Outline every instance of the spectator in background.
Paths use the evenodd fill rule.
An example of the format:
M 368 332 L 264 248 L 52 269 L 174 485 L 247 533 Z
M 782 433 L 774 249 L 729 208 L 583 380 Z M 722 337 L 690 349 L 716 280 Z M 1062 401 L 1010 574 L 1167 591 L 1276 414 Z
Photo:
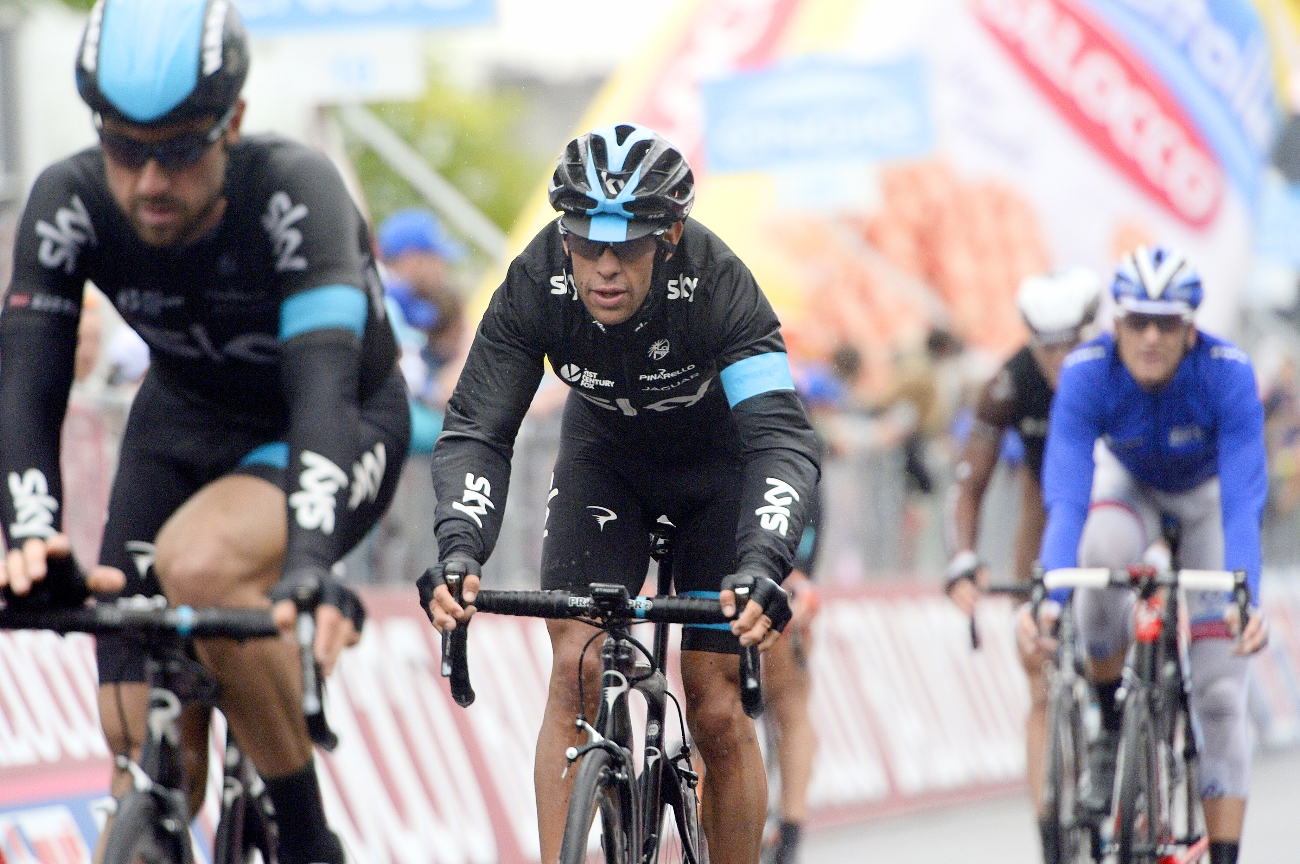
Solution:
M 421 388 L 411 388 L 418 398 L 434 407 L 444 406 L 455 382 L 465 350 L 463 301 L 457 287 L 451 279 L 451 266 L 464 258 L 464 248 L 449 236 L 436 216 L 424 209 L 407 209 L 393 214 L 380 225 L 376 236 L 381 261 L 386 271 L 386 292 L 400 309 L 407 324 L 425 335 L 425 344 L 420 352 L 429 375 Z

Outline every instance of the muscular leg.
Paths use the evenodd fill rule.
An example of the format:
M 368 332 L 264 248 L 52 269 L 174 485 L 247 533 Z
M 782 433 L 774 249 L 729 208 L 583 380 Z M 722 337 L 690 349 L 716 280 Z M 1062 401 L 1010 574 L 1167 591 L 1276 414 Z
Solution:
M 553 662 L 546 707 L 536 749 L 534 782 L 537 805 L 541 861 L 554 863 L 558 858 L 576 769 L 562 777 L 568 764 L 563 752 L 569 747 L 585 743 L 585 735 L 575 728 L 574 721 L 581 711 L 594 724 L 599 705 L 600 685 L 600 642 L 594 643 L 588 651 L 584 668 L 585 708 L 578 704 L 577 680 L 579 656 L 585 644 L 595 631 L 589 625 L 571 621 L 547 621 L 553 651 Z
M 1201 795 L 1210 841 L 1240 842 L 1249 785 L 1250 763 L 1250 739 L 1247 710 L 1247 659 L 1231 655 L 1232 641 L 1227 639 L 1199 639 L 1192 643 L 1190 654 L 1192 707 L 1202 731 L 1204 745 L 1201 761 Z
M 783 822 L 801 825 L 807 818 L 807 795 L 818 741 L 809 716 L 808 706 L 811 684 L 807 670 L 801 666 L 794 642 L 795 636 L 787 631 L 787 635 L 778 641 L 763 657 L 763 673 L 768 719 L 776 724 L 779 731 L 778 755 L 781 779 L 781 817 Z
M 687 722 L 706 769 L 707 781 L 704 786 L 702 806 L 702 826 L 708 843 L 711 864 L 752 864 L 759 859 L 763 823 L 767 800 L 766 775 L 753 723 L 744 713 L 740 702 L 738 661 L 736 655 L 697 651 L 682 651 L 681 667 L 687 705 Z
M 157 537 L 156 571 L 170 603 L 196 606 L 253 607 L 270 608 L 266 594 L 279 578 L 286 540 L 284 493 L 269 482 L 246 475 L 233 475 L 221 478 L 200 490 L 169 519 Z M 309 764 L 313 753 L 301 710 L 301 675 L 296 647 L 282 640 L 252 640 L 241 645 L 230 640 L 196 641 L 197 654 L 218 680 L 222 694 L 221 706 L 235 736 L 264 777 L 271 779 L 294 773 Z

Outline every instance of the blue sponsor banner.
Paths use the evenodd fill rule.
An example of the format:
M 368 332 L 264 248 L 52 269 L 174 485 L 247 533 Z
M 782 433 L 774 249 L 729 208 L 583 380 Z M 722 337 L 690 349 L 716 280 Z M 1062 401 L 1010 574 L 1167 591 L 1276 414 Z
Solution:
M 439 28 L 491 24 L 495 17 L 494 0 L 236 0 L 236 5 L 250 33 L 275 34 L 310 30 L 365 27 L 415 28 Z
M 1096 12 L 1167 85 L 1210 145 L 1224 170 L 1247 200 L 1254 202 L 1262 191 L 1261 178 L 1276 132 L 1279 111 L 1273 85 L 1273 60 L 1264 25 L 1250 0 L 1203 0 L 1185 3 L 1144 0 L 1086 0 L 1083 4 Z
M 934 138 L 925 62 L 917 57 L 885 65 L 860 65 L 836 59 L 813 57 L 704 85 L 706 155 L 709 171 L 721 173 L 765 170 L 812 162 L 892 159 L 912 156 L 932 150 Z

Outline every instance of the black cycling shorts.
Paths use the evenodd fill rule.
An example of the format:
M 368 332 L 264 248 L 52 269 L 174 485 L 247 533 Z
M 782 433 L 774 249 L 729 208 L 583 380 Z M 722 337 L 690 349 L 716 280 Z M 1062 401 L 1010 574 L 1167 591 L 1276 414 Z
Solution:
M 566 423 L 549 493 L 542 557 L 542 588 L 583 591 L 594 582 L 622 583 L 632 595 L 640 593 L 648 573 L 650 529 L 662 515 L 675 525 L 672 565 L 676 594 L 717 598 L 723 577 L 735 571 L 741 483 L 740 460 L 721 458 L 686 464 L 664 463 L 650 457 L 616 453 L 616 448 L 584 436 L 566 414 Z M 686 626 L 683 630 L 682 649 L 738 654 L 739 643 L 727 624 Z
M 111 495 L 99 562 L 121 569 L 128 577 L 124 595 L 161 593 L 151 569 L 155 537 L 169 517 L 201 488 L 223 476 L 242 473 L 265 479 L 289 493 L 290 472 L 286 470 L 288 447 L 283 441 L 284 431 L 214 408 L 173 387 L 167 387 L 151 369 L 137 393 L 128 418 Z M 343 502 L 336 512 L 335 530 L 343 553 L 355 546 L 382 516 L 391 501 L 409 445 L 409 415 L 405 387 L 398 371 L 361 406 L 361 422 L 354 451 L 356 460 L 382 442 L 386 453 L 384 474 L 374 501 L 363 500 L 354 511 Z M 132 642 L 116 637 L 98 637 L 97 654 L 100 684 L 144 680 L 144 657 Z

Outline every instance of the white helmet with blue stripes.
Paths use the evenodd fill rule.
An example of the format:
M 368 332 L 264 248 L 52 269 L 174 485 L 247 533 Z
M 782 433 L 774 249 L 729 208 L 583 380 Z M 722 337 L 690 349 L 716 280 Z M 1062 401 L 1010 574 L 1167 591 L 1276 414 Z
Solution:
M 559 159 L 548 189 L 550 204 L 562 212 L 561 229 L 596 241 L 621 242 L 660 232 L 688 216 L 694 199 L 694 176 L 682 152 L 652 129 L 632 123 L 619 123 L 594 130 L 571 141 Z
M 1152 315 L 1180 315 L 1188 321 L 1203 299 L 1203 289 L 1200 276 L 1184 254 L 1173 248 L 1140 246 L 1120 260 L 1114 279 L 1112 289 L 1120 315 L 1130 312 Z
M 163 126 L 209 116 L 221 119 L 235 106 L 249 69 L 249 53 L 246 34 L 232 0 L 98 0 L 91 12 L 77 57 L 76 81 L 82 99 L 101 117 L 110 117 L 137 125 Z

